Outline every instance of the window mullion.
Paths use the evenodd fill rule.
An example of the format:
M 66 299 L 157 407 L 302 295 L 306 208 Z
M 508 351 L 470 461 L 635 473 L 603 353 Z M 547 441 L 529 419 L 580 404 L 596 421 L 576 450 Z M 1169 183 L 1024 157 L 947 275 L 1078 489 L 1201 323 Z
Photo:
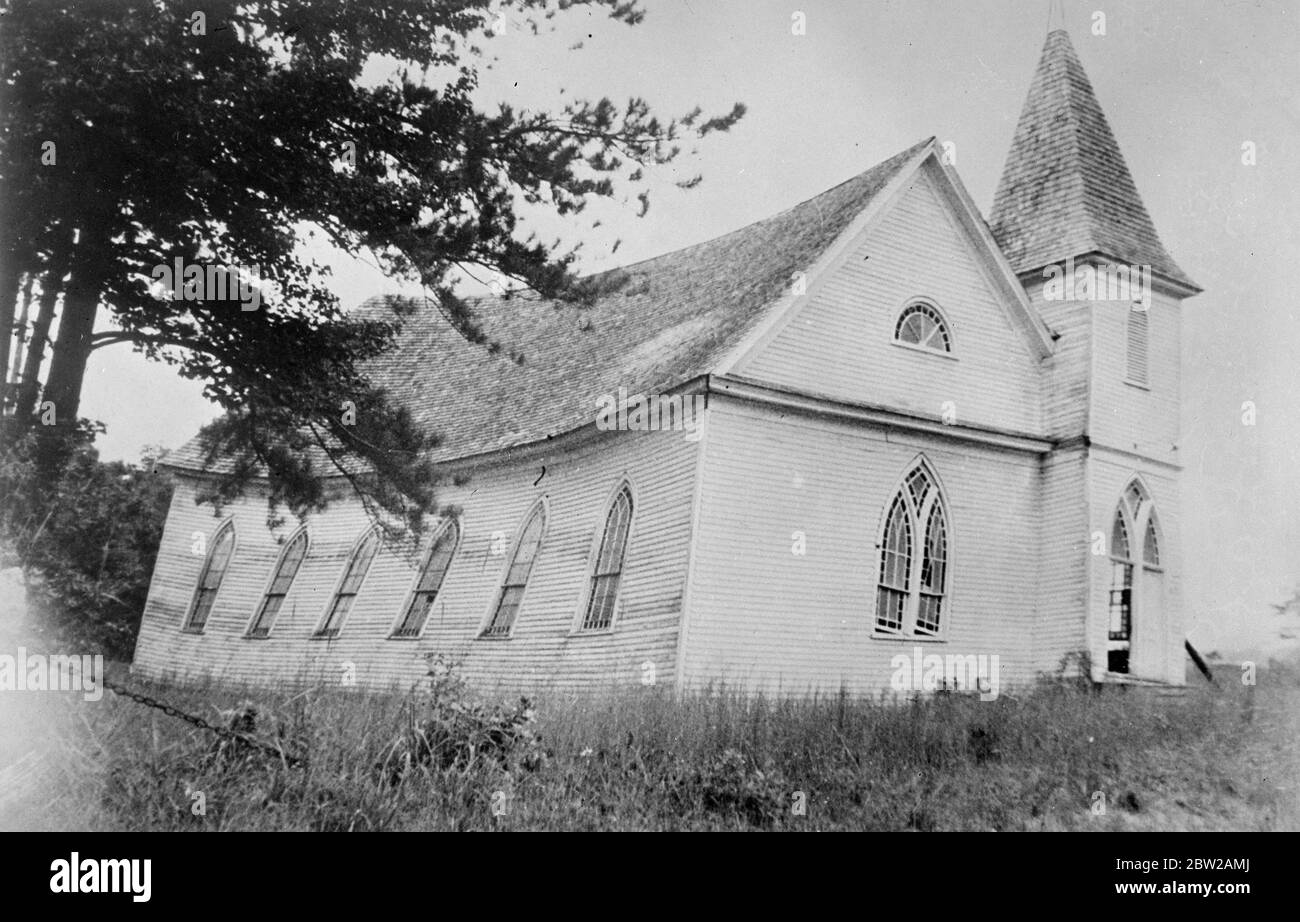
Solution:
M 911 636 L 915 635 L 920 602 L 921 580 L 925 537 L 920 524 L 921 517 L 908 497 L 905 501 L 905 510 L 911 519 L 913 539 L 912 553 L 909 568 L 909 588 L 907 602 L 903 615 L 902 634 Z

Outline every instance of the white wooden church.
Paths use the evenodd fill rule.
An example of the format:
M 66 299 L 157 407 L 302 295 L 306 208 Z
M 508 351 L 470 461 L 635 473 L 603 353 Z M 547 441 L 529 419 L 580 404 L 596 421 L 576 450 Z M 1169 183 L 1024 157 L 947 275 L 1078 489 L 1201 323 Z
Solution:
M 344 489 L 324 513 L 271 532 L 257 491 L 218 513 L 194 500 L 213 467 L 196 441 L 168 458 L 178 478 L 134 659 L 136 675 L 184 680 L 206 676 L 247 684 L 337 682 L 345 672 L 363 687 L 410 687 L 439 653 L 481 687 L 529 691 L 659 683 L 684 688 L 723 684 L 780 693 L 888 691 L 897 655 L 998 656 L 1003 688 L 1055 669 L 1064 655 L 1087 650 L 1096 681 L 1184 682 L 1179 475 L 1181 301 L 1201 291 L 1165 252 L 1066 31 L 1048 38 L 987 223 L 931 139 L 806 202 L 714 240 L 627 267 L 631 283 L 586 312 L 528 299 L 477 304 L 490 336 L 528 357 L 522 367 L 462 340 L 436 312 L 423 311 L 374 374 L 444 439 L 435 458 L 450 475 L 439 499 L 449 508 L 416 555 L 389 546 Z M 1111 278 L 1114 267 L 1132 268 L 1142 291 L 1058 283 L 1068 266 L 1071 281 Z M 655 396 L 657 414 L 632 397 L 603 412 L 618 395 Z

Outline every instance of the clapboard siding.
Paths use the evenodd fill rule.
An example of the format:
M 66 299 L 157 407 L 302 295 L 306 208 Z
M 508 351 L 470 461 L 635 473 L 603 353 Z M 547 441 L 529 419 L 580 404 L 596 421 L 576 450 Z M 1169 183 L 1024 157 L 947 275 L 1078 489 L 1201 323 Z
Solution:
M 672 681 L 690 536 L 690 508 L 698 446 L 678 433 L 612 433 L 582 448 L 555 452 L 531 461 L 473 471 L 465 484 L 442 488 L 439 501 L 460 511 L 461 542 L 422 636 L 416 640 L 387 639 L 414 582 L 418 557 L 408 549 L 387 546 L 378 554 L 339 637 L 331 642 L 311 639 L 337 586 L 350 550 L 370 522 L 357 502 L 343 499 L 307 521 L 312 545 L 268 639 L 252 640 L 243 635 L 264 591 L 280 547 L 265 526 L 265 499 L 253 494 L 230 507 L 237 529 L 236 552 L 203 635 L 180 631 L 204 557 L 189 552 L 193 533 L 211 536 L 223 518 L 194 503 L 195 482 L 180 477 L 169 515 L 135 657 L 135 670 L 149 677 L 191 678 L 208 675 L 257 685 L 339 680 L 350 666 L 359 685 L 376 688 L 407 687 L 421 678 L 428 654 L 441 653 L 462 664 L 463 674 L 476 685 L 521 690 L 640 683 L 646 663 L 653 663 L 657 680 Z M 575 619 L 585 599 L 592 557 L 610 497 L 625 476 L 632 485 L 635 508 L 614 631 L 600 634 L 574 634 Z M 504 641 L 476 639 L 494 603 L 513 542 L 527 512 L 542 498 L 548 506 L 547 528 L 513 635 Z
M 1090 513 L 1085 492 L 1087 451 L 1080 447 L 1048 453 L 1041 460 L 1041 503 L 1038 519 L 1040 556 L 1037 586 L 1038 604 L 1034 652 L 1036 667 L 1040 672 L 1055 673 L 1064 656 L 1090 649 L 1084 626 L 1089 606 L 1088 585 L 1091 547 L 1089 523 Z
M 1178 463 L 1180 387 L 1181 383 L 1181 307 L 1179 302 L 1157 293 L 1148 312 L 1148 387 L 1137 387 L 1127 383 L 1127 324 L 1131 306 L 1121 302 L 1097 302 L 1092 305 L 1096 338 L 1093 354 L 1093 393 L 1090 428 L 1094 442 L 1168 463 Z
M 942 419 L 950 409 L 958 422 L 1035 433 L 1041 426 L 1039 365 L 1019 332 L 1015 330 L 980 267 L 978 251 L 956 224 L 927 172 L 917 172 L 912 186 L 852 248 L 846 261 L 809 292 L 809 301 L 769 343 L 735 369 L 739 375 L 845 400 L 897 408 L 928 418 Z M 895 324 L 909 300 L 921 296 L 934 300 L 948 320 L 954 343 L 952 358 L 929 354 L 894 343 Z
M 1043 414 L 1046 433 L 1051 438 L 1063 440 L 1077 437 L 1087 433 L 1090 379 L 1093 343 L 1092 313 L 1087 304 L 1044 299 L 1040 280 L 1026 286 L 1033 305 L 1056 338 L 1054 353 L 1043 363 Z
M 909 435 L 803 417 L 720 399 L 712 403 L 702 471 L 700 520 L 692 565 L 691 608 L 684 645 L 684 683 L 694 687 L 718 681 L 799 695 L 813 689 L 874 693 L 889 687 L 891 657 L 911 653 L 915 643 L 872 638 L 877 564 L 876 543 L 888 502 L 910 463 L 923 451 L 942 482 L 948 504 L 954 570 L 947 642 L 925 645 L 926 652 L 999 655 L 1004 684 L 1031 678 L 1037 560 L 1038 458 L 1034 455 L 957 445 L 935 437 Z M 806 557 L 792 553 L 794 532 L 806 535 Z
M 1124 490 L 1136 475 L 1151 495 L 1158 521 L 1161 563 L 1164 570 L 1163 639 L 1162 675 L 1149 676 L 1180 685 L 1185 683 L 1185 650 L 1186 631 L 1182 585 L 1181 509 L 1178 474 L 1170 469 L 1094 447 L 1089 463 L 1088 491 L 1092 529 L 1109 536 L 1112 521 Z M 1104 669 L 1107 639 L 1107 594 L 1111 574 L 1109 565 L 1093 566 L 1090 582 L 1090 616 L 1088 620 L 1089 645 L 1094 661 Z M 1139 554 L 1143 535 L 1129 536 Z M 1140 619 L 1143 612 L 1140 599 L 1133 618 Z
M 1027 281 L 1029 297 L 1047 325 L 1058 336 L 1054 353 L 1044 364 L 1043 404 L 1047 435 L 1062 440 L 1085 434 L 1099 444 L 1169 463 L 1178 463 L 1181 374 L 1181 302 L 1167 295 L 1154 292 L 1148 322 L 1148 383 L 1144 388 L 1128 383 L 1128 319 L 1132 306 L 1126 301 L 1045 301 L 1041 279 Z

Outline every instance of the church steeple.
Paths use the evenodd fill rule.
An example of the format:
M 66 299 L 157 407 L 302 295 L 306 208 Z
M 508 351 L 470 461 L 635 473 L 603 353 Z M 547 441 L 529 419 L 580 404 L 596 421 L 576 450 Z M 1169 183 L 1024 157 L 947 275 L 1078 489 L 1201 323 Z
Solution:
M 1054 31 L 1066 29 L 1064 6 L 1063 0 L 1051 0 L 1049 11 L 1048 28 L 1048 35 Z
M 1132 266 L 1151 266 L 1153 273 L 1193 291 L 1200 290 L 1165 251 L 1067 32 L 1058 25 L 1054 3 L 1052 25 L 1015 133 L 1013 144 L 997 191 L 990 223 L 993 234 L 1017 272 L 1026 273 L 1075 257 L 1096 254 Z

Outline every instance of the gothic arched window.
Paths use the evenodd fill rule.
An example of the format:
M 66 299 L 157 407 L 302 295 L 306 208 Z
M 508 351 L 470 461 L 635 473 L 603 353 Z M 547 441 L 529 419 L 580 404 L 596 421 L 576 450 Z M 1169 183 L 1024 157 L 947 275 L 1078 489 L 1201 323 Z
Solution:
M 539 553 L 545 531 L 546 517 L 544 504 L 538 503 L 526 520 L 512 554 L 492 616 L 482 633 L 483 637 L 503 637 L 509 635 L 516 620 L 532 568 Z
M 630 488 L 624 483 L 608 509 L 601 541 L 593 569 L 586 612 L 581 626 L 583 630 L 597 630 L 609 627 L 613 621 L 622 572 L 633 508 Z
M 1164 656 L 1158 642 L 1163 616 L 1163 578 L 1158 519 L 1150 495 L 1139 480 L 1135 479 L 1125 488 L 1112 519 L 1110 542 L 1111 577 L 1108 592 L 1107 671 L 1126 675 L 1135 669 L 1152 677 L 1160 675 Z
M 278 560 L 272 578 L 257 614 L 248 631 L 248 636 L 252 638 L 264 638 L 268 636 L 276 617 L 306 555 L 308 547 L 308 537 L 305 529 L 300 529 L 294 537 L 287 543 Z
M 341 581 L 333 597 L 325 617 L 315 636 L 319 638 L 332 638 L 338 636 L 343 623 L 351 609 L 381 544 L 381 535 L 378 527 L 370 527 L 351 553 Z
M 1129 535 L 1128 514 L 1123 507 L 1115 511 L 1110 540 L 1111 578 L 1108 609 L 1109 615 L 1108 637 L 1112 641 L 1128 642 L 1131 638 L 1132 594 L 1134 569 Z
M 209 616 L 233 554 L 235 535 L 233 521 L 228 520 L 218 530 L 209 547 L 196 589 L 195 594 L 184 629 L 192 632 L 202 632 Z
M 458 545 L 460 536 L 459 526 L 454 519 L 447 522 L 432 542 L 425 556 L 418 579 L 412 591 L 402 618 L 390 636 L 397 638 L 419 637 L 445 579 Z
M 882 537 L 875 623 L 876 629 L 882 633 L 937 637 L 945 621 L 949 583 L 950 561 L 949 532 L 943 498 L 926 463 L 922 460 L 910 472 L 888 508 Z

